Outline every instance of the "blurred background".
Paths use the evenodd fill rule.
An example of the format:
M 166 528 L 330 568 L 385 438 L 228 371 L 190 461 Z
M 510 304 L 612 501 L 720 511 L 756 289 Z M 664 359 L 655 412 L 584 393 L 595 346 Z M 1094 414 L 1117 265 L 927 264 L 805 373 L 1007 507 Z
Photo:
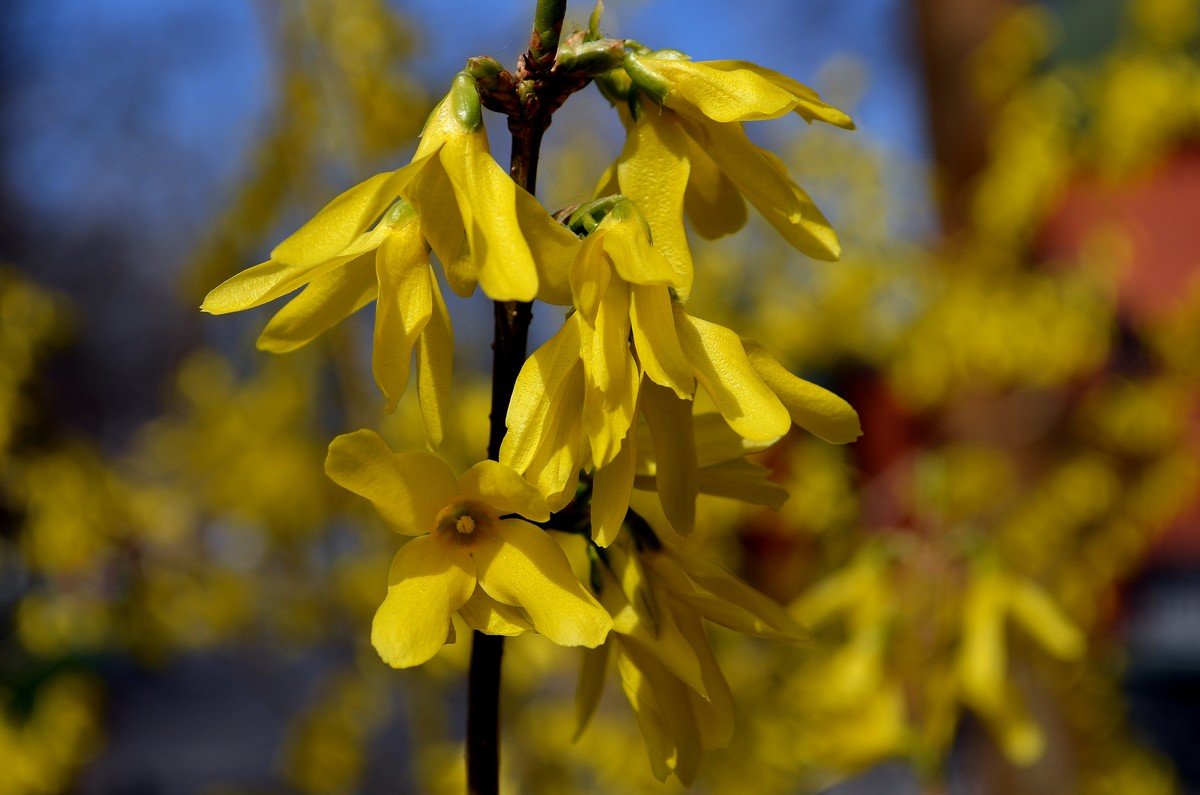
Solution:
M 757 222 L 715 245 L 698 244 L 695 314 L 739 328 L 857 406 L 866 436 L 842 449 L 799 434 L 764 454 L 793 497 L 778 514 L 710 498 L 698 542 L 815 629 L 816 646 L 789 650 L 715 630 L 712 639 L 736 696 L 739 726 L 732 748 L 709 759 L 694 789 L 714 793 L 1200 793 L 1200 63 L 1200 7 L 1192 0 L 762 0 L 609 0 L 605 32 L 705 58 L 747 58 L 801 79 L 856 118 L 855 134 L 782 120 L 750 131 L 780 154 L 838 228 L 846 253 L 839 264 L 807 262 Z M 208 289 L 251 264 L 340 190 L 408 159 L 425 116 L 468 56 L 488 53 L 511 65 L 527 41 L 531 2 L 339 0 L 6 0 L 0 29 L 0 794 L 314 793 L 460 792 L 466 644 L 459 642 L 422 669 L 392 672 L 366 642 L 395 538 L 323 478 L 327 440 L 355 427 L 383 428 L 395 446 L 422 445 L 412 393 L 389 418 L 369 377 L 370 308 L 303 350 L 275 358 L 252 345 L 273 308 L 215 319 L 195 309 Z M 507 646 L 504 738 L 506 792 L 677 792 L 652 780 L 631 712 L 613 685 L 588 733 L 572 743 L 576 655 L 525 636 Z M 623 140 L 618 118 L 592 88 L 570 100 L 548 133 L 538 195 L 550 210 L 586 199 Z M 485 449 L 490 309 L 479 296 L 454 300 L 458 419 L 445 455 L 472 463 Z M 555 312 L 535 312 L 536 342 L 553 331 Z M 496 159 L 508 160 L 503 124 L 491 129 Z M 567 19 L 583 25 L 591 6 L 572 1 Z

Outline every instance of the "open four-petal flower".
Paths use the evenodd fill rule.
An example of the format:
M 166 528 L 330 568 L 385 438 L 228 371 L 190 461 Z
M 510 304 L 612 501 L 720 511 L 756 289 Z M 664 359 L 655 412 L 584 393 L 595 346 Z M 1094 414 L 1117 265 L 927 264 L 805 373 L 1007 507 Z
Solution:
M 595 647 L 603 642 L 613 622 L 608 614 L 577 580 L 561 548 L 544 531 L 515 515 L 542 522 L 550 517 L 544 498 L 516 472 L 495 461 L 480 461 L 457 479 L 442 459 L 425 452 L 393 453 L 376 433 L 364 429 L 337 437 L 330 445 L 325 472 L 339 485 L 369 500 L 386 523 L 399 534 L 416 536 L 396 553 L 389 576 L 387 596 L 374 617 L 371 639 L 380 656 L 394 668 L 420 665 L 435 655 L 451 634 L 451 616 L 457 611 L 471 628 L 494 634 L 516 634 L 529 626 L 558 645 Z

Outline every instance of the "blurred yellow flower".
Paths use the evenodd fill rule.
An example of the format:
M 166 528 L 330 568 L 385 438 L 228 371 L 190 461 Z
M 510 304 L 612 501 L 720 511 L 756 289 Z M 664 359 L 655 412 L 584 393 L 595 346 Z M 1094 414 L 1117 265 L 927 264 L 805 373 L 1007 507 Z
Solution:
M 519 518 L 500 518 L 515 514 L 540 522 L 550 518 L 545 501 L 533 486 L 506 465 L 482 460 L 457 479 L 442 460 L 426 452 L 393 453 L 374 431 L 362 430 L 337 437 L 330 445 L 325 471 L 338 485 L 369 500 L 383 519 L 395 532 L 416 536 L 396 553 L 390 572 L 388 593 L 372 624 L 372 642 L 382 658 L 394 667 L 411 667 L 428 661 L 452 635 L 451 615 L 456 612 L 474 629 L 492 634 L 515 635 L 531 627 L 558 645 L 595 647 L 603 642 L 613 620 L 576 579 L 562 550 L 544 531 Z

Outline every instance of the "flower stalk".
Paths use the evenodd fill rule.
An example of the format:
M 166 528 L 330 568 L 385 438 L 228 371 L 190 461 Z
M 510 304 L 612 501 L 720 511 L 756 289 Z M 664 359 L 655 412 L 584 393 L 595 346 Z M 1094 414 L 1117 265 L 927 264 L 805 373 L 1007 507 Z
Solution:
M 509 175 L 517 185 L 534 195 L 541 141 L 551 119 L 537 98 L 538 78 L 553 66 L 566 9 L 566 0 L 538 0 L 529 50 L 522 58 L 518 73 L 520 106 L 512 110 L 532 112 L 510 113 L 508 124 L 512 140 Z M 494 795 L 499 792 L 499 706 L 504 637 L 474 631 L 468 679 L 468 705 L 466 748 L 467 790 L 473 795 Z M 532 316 L 532 302 L 495 301 L 494 307 L 493 372 L 488 457 L 497 461 L 506 430 L 505 422 L 515 383 L 526 356 L 528 331 Z M 527 85 L 532 91 L 520 90 Z

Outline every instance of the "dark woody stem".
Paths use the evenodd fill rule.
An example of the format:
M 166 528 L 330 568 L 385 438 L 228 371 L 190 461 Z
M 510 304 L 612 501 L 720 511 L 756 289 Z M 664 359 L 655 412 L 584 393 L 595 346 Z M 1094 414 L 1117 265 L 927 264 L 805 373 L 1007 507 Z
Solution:
M 512 137 L 510 175 L 516 184 L 533 194 L 542 137 L 551 121 L 537 95 L 543 77 L 552 67 L 565 14 L 566 0 L 538 0 L 529 50 L 522 58 L 517 77 L 524 84 L 518 92 L 523 113 L 509 115 L 509 127 Z M 497 795 L 499 791 L 499 705 L 504 637 L 488 635 L 474 631 L 468 682 L 468 705 L 466 743 L 467 791 L 473 795 Z M 506 429 L 506 417 L 516 379 L 525 359 L 529 326 L 532 316 L 532 303 L 512 301 L 494 302 L 493 374 L 488 457 L 497 461 Z

